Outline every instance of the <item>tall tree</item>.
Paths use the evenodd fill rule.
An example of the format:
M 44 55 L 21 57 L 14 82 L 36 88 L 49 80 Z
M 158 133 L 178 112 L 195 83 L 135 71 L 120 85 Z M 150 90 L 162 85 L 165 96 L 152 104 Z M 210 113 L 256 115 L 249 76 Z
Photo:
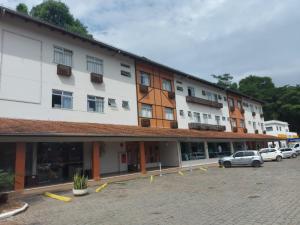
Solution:
M 233 82 L 233 76 L 232 76 L 228 73 L 226 73 L 222 75 L 214 75 L 216 74 L 210 75 L 214 78 L 217 79 L 217 84 L 225 88 L 236 90 L 238 89 L 237 83 Z
M 88 33 L 87 27 L 82 24 L 77 18 L 76 20 L 72 14 L 71 14 L 69 9 L 67 5 L 62 2 L 53 0 L 48 0 L 44 1 L 40 4 L 35 6 L 31 9 L 30 14 L 33 17 L 35 17 L 44 21 L 63 28 L 67 29 L 69 31 L 80 34 L 81 35 L 87 37 L 92 38 L 92 35 Z
M 28 9 L 27 5 L 23 3 L 19 3 L 16 7 L 16 11 L 21 13 L 28 14 Z

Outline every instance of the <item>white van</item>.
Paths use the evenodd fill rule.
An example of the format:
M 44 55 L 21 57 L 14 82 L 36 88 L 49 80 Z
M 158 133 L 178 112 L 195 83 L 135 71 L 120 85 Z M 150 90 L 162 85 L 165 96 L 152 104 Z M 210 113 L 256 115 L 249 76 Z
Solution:
M 300 154 L 300 142 L 293 142 L 289 143 L 288 147 L 289 145 L 289 149 L 290 148 L 294 150 L 299 156 Z

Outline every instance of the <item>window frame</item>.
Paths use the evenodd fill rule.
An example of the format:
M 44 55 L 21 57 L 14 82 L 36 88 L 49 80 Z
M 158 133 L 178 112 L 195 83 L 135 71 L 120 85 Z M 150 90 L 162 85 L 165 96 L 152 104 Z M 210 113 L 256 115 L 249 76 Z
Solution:
M 72 110 L 73 108 L 73 92 L 60 90 L 54 89 L 52 89 L 52 108 L 57 109 L 63 109 Z M 55 107 L 53 103 L 53 96 L 59 96 L 60 98 L 60 107 Z M 64 99 L 66 98 L 69 98 L 71 100 L 70 103 L 70 108 L 66 107 L 65 108 L 64 101 L 65 103 Z M 56 93 L 54 92 L 60 92 L 60 94 Z
M 53 63 L 57 64 L 58 66 L 58 64 L 70 67 L 73 67 L 73 51 L 65 48 L 54 45 L 53 48 Z M 67 56 L 66 53 L 70 53 L 70 64 L 66 63 L 66 61 L 65 57 Z M 56 56 L 56 55 L 56 52 L 58 52 L 62 55 L 59 58 L 58 62 Z M 63 61 L 60 61 L 61 60 Z
M 140 117 L 147 118 L 153 118 L 153 109 L 152 105 L 148 104 L 141 104 L 140 115 Z M 152 114 L 150 116 L 146 115 L 145 117 L 145 114 L 142 112 L 146 112 L 146 114 L 148 113 Z M 147 108 L 148 106 L 148 110 Z
M 165 107 L 164 110 L 164 115 L 166 120 L 170 120 L 173 121 L 175 117 L 174 116 L 174 109 L 173 108 Z M 172 115 L 169 119 L 168 116 L 169 116 Z M 171 110 L 168 112 L 166 111 Z
M 162 90 L 170 92 L 172 92 L 172 84 L 171 80 L 167 79 L 162 79 Z M 168 88 L 164 88 L 166 87 L 165 84 L 168 84 L 169 86 L 169 90 Z
M 104 113 L 105 104 L 105 100 L 104 97 L 97 96 L 91 95 L 87 95 L 87 111 L 89 112 L 100 113 Z M 89 103 L 89 102 L 93 101 L 95 104 L 95 110 L 90 110 Z M 97 111 L 97 101 L 98 103 L 99 104 L 103 106 L 101 107 L 100 105 L 99 109 L 101 110 Z
M 86 55 L 86 68 L 88 72 L 103 75 L 103 70 L 104 72 L 103 65 L 103 60 L 97 57 L 89 55 Z M 89 63 L 95 64 L 93 68 L 96 68 L 94 67 L 99 66 L 99 71 L 93 70 L 92 71 L 89 67 Z
M 149 87 L 151 86 L 151 75 L 149 73 L 142 71 L 140 73 L 140 81 L 141 85 L 143 85 Z M 142 77 L 147 77 L 148 81 L 148 84 L 143 83 L 144 78 Z

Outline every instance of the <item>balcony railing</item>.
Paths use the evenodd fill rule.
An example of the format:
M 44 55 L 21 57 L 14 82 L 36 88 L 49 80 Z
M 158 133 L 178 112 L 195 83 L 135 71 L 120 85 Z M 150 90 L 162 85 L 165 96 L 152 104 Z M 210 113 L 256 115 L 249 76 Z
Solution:
M 216 108 L 223 108 L 223 104 L 221 103 L 216 102 L 200 98 L 192 96 L 186 96 L 186 102 L 198 104 L 204 105 Z
M 207 124 L 192 122 L 193 123 L 189 123 L 189 129 L 202 130 L 220 131 L 225 131 L 226 129 L 226 127 L 221 125 L 217 125 Z

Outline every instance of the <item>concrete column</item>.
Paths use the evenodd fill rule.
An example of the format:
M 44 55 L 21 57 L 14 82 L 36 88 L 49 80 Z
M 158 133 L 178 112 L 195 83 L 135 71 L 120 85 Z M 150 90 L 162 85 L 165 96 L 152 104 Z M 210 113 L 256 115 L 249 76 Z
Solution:
M 230 150 L 231 154 L 234 154 L 234 147 L 233 142 L 230 142 Z
M 247 150 L 247 143 L 245 142 L 243 142 L 244 148 L 243 146 L 243 150 Z
M 97 181 L 98 180 L 100 180 L 100 143 L 98 142 L 93 142 L 92 159 L 92 178 Z
M 206 159 L 209 159 L 209 157 L 208 144 L 206 140 L 204 143 L 204 147 Z
M 24 189 L 25 179 L 25 168 L 26 148 L 26 144 L 22 142 L 23 143 L 16 143 L 16 152 L 15 171 L 15 183 L 14 187 L 16 191 L 20 191 Z
M 177 166 L 182 167 L 182 162 L 181 147 L 180 142 L 177 141 L 176 144 L 177 144 L 177 148 L 178 160 L 179 164 L 178 162 L 179 165 Z
M 36 176 L 37 174 L 37 143 L 33 143 L 32 159 L 32 176 Z
M 140 159 L 140 166 L 141 172 L 142 174 L 146 174 L 147 173 L 146 168 L 146 163 L 145 148 L 145 144 L 142 140 L 142 142 L 139 142 Z

